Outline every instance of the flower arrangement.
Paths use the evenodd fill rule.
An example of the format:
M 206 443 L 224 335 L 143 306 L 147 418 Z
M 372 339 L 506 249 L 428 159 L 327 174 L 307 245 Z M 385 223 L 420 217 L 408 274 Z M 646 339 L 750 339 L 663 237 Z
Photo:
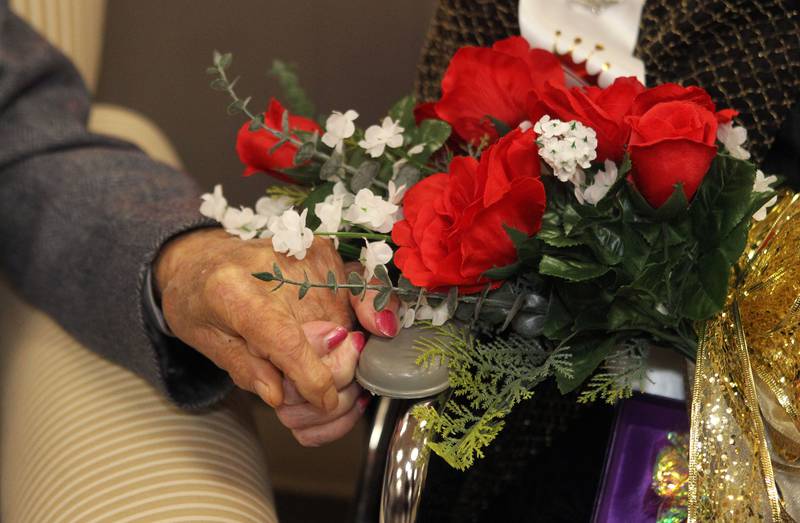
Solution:
M 247 118 L 235 144 L 248 176 L 260 171 L 292 184 L 272 187 L 252 208 L 229 207 L 219 186 L 203 197 L 201 212 L 244 240 L 270 237 L 275 250 L 301 260 L 317 235 L 332 240 L 345 259 L 360 260 L 365 270 L 339 282 L 331 272 L 325 282 L 286 279 L 278 265 L 254 276 L 266 282 L 297 286 L 300 295 L 344 288 L 356 295 L 375 290 L 374 307 L 384 309 L 393 293 L 400 297 L 402 326 L 423 322 L 436 333 L 419 341 L 421 366 L 447 357 L 453 394 L 442 411 L 420 407 L 415 413 L 439 435 L 429 446 L 456 468 L 468 468 L 503 427 L 503 418 L 544 380 L 553 377 L 564 394 L 579 389 L 578 402 L 626 398 L 644 374 L 644 358 L 652 344 L 668 346 L 693 359 L 698 348 L 697 324 L 722 312 L 736 264 L 745 249 L 752 220 L 760 220 L 777 200 L 775 176 L 766 176 L 748 161 L 745 129 L 734 124 L 736 110 L 719 110 L 704 89 L 668 84 L 647 88 L 634 78 L 620 78 L 608 87 L 568 86 L 558 57 L 530 47 L 524 39 L 512 36 L 489 48 L 464 47 L 453 56 L 443 80 L 441 99 L 420 105 L 410 96 L 396 103 L 380 123 L 360 129 L 356 110 L 335 111 L 318 124 L 292 70 L 279 63 L 275 68 L 287 90 L 293 113 L 273 99 L 264 113 L 252 112 L 228 75 L 232 55 L 215 53 L 212 87 L 230 95 L 229 113 L 243 113 Z

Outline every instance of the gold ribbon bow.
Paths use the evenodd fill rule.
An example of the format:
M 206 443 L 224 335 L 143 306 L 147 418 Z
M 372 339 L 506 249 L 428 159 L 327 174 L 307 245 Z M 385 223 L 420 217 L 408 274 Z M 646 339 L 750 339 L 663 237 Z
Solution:
M 791 515 L 800 514 L 800 417 L 797 407 L 800 403 L 800 342 L 795 335 L 800 326 L 800 195 L 784 193 L 765 221 L 756 223 L 750 232 L 748 248 L 732 278 L 731 290 L 725 311 L 701 327 L 692 397 L 689 472 L 689 521 L 737 522 L 760 521 L 792 521 Z

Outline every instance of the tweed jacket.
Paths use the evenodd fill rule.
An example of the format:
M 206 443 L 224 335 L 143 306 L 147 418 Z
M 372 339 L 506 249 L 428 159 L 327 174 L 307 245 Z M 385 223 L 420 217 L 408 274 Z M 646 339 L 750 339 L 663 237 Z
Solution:
M 189 177 L 153 160 L 130 144 L 89 133 L 86 127 L 90 98 L 81 78 L 69 61 L 9 10 L 7 0 L 0 0 L 0 270 L 23 297 L 52 317 L 71 334 L 94 351 L 142 376 L 176 403 L 186 407 L 204 407 L 217 401 L 233 386 L 226 374 L 192 348 L 158 333 L 149 323 L 143 299 L 146 275 L 163 243 L 177 234 L 206 224 L 198 211 L 197 190 Z

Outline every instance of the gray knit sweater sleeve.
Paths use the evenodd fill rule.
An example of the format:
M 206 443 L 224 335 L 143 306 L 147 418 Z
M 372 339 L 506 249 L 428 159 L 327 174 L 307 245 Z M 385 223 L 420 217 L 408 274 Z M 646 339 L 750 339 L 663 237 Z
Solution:
M 129 144 L 89 133 L 86 126 L 90 98 L 79 76 L 69 61 L 8 10 L 7 0 L 0 0 L 0 269 L 25 298 L 51 316 L 80 341 L 99 354 L 139 374 L 174 401 L 184 407 L 202 407 L 218 401 L 232 386 L 226 374 L 181 341 L 163 336 L 149 323 L 143 299 L 146 274 L 163 243 L 175 235 L 207 224 L 198 213 L 197 191 L 189 177 L 153 160 Z

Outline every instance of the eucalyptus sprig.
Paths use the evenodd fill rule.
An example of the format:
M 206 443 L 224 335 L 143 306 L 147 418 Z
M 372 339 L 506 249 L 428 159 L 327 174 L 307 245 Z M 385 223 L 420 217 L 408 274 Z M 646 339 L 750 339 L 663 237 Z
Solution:
M 276 262 L 272 272 L 261 272 L 251 274 L 257 279 L 267 282 L 277 282 L 277 286 L 272 291 L 278 290 L 285 285 L 297 286 L 299 299 L 304 298 L 311 289 L 316 288 L 328 289 L 335 293 L 340 289 L 347 289 L 352 295 L 364 297 L 367 291 L 378 291 L 373 303 L 377 312 L 384 309 L 393 293 L 406 301 L 419 301 L 423 295 L 426 299 L 442 300 L 446 302 L 450 311 L 454 312 L 459 303 L 475 304 L 478 311 L 487 308 L 495 308 L 507 310 L 511 313 L 515 314 L 521 310 L 519 295 L 513 296 L 509 299 L 488 297 L 486 292 L 479 295 L 459 295 L 455 286 L 447 294 L 430 292 L 418 287 L 398 285 L 394 285 L 385 267 L 380 265 L 375 268 L 375 275 L 380 283 L 370 283 L 360 274 L 356 272 L 349 273 L 346 282 L 339 282 L 333 271 L 328 271 L 325 282 L 311 282 L 305 272 L 303 280 L 297 280 L 286 277 Z
M 226 70 L 230 67 L 233 57 L 231 53 L 213 52 L 213 65 L 207 69 L 207 73 L 218 76 L 210 83 L 213 89 L 226 92 L 232 100 L 227 109 L 228 113 L 233 115 L 240 112 L 246 115 L 251 121 L 249 128 L 252 132 L 262 128 L 280 140 L 273 147 L 273 151 L 289 142 L 298 148 L 295 158 L 295 163 L 302 163 L 309 160 L 316 160 L 322 163 L 321 175 L 324 179 L 326 173 L 330 173 L 331 177 L 342 170 L 352 175 L 357 175 L 358 169 L 346 163 L 341 154 L 335 154 L 331 155 L 317 149 L 317 134 L 310 135 L 308 140 L 302 141 L 294 137 L 289 125 L 289 112 L 284 110 L 280 130 L 274 129 L 265 124 L 263 113 L 255 114 L 247 107 L 252 97 L 241 99 L 235 91 L 235 87 L 240 77 L 229 80 Z

